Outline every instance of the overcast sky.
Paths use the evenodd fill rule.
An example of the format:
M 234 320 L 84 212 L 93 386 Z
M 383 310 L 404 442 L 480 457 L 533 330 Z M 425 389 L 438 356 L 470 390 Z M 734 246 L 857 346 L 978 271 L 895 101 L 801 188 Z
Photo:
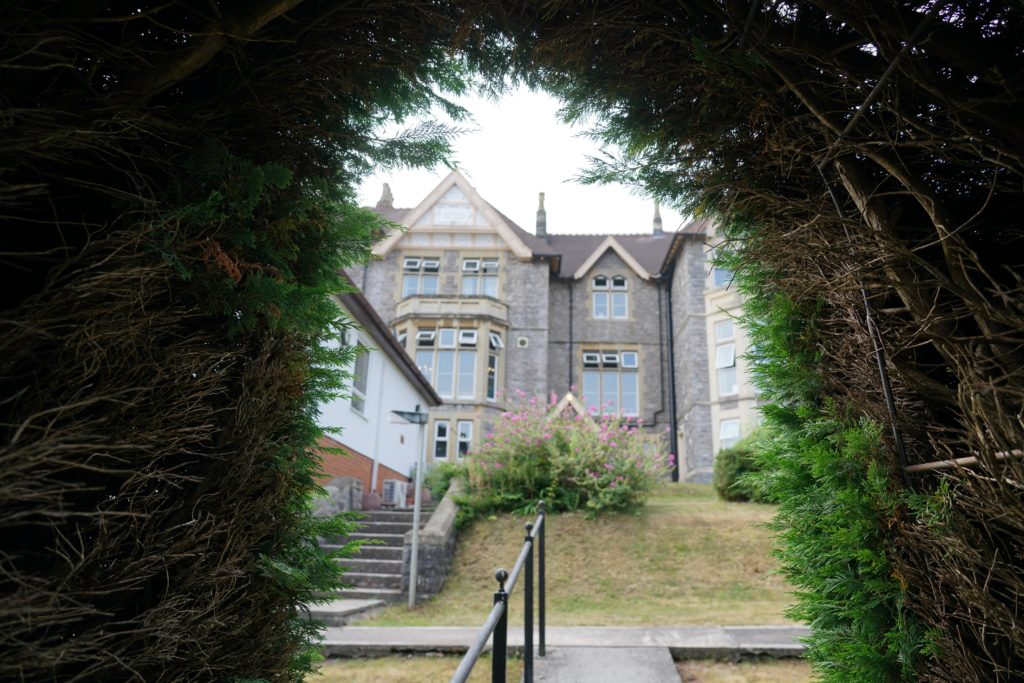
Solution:
M 557 119 L 558 101 L 546 94 L 520 89 L 496 103 L 479 97 L 458 100 L 471 114 L 474 120 L 460 125 L 477 130 L 462 135 L 455 143 L 455 156 L 460 169 L 481 196 L 524 228 L 533 232 L 539 191 L 545 193 L 548 233 L 646 233 L 652 230 L 653 201 L 639 196 L 623 185 L 583 186 L 572 180 L 587 163 L 586 156 L 599 154 L 596 144 L 580 134 L 583 129 L 566 126 Z M 360 188 L 360 205 L 371 206 L 378 202 L 384 181 L 390 183 L 397 207 L 412 208 L 425 198 L 449 171 L 445 166 L 430 170 L 380 172 L 369 177 Z M 684 223 L 679 213 L 661 207 L 665 232 L 674 231 Z

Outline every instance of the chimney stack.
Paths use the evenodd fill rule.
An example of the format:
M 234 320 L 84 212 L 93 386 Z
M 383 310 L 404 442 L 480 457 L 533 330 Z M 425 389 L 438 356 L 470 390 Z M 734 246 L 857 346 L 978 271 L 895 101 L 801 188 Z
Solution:
M 383 191 L 381 196 L 376 205 L 376 208 L 380 210 L 390 209 L 394 208 L 393 202 L 394 202 L 391 189 L 388 183 L 383 183 Z
M 544 206 L 545 192 L 539 192 L 539 204 L 536 216 L 536 236 L 547 238 L 546 227 L 546 211 Z
M 663 235 L 663 224 L 660 212 L 660 202 L 656 200 L 655 202 L 655 206 L 653 222 L 653 235 Z

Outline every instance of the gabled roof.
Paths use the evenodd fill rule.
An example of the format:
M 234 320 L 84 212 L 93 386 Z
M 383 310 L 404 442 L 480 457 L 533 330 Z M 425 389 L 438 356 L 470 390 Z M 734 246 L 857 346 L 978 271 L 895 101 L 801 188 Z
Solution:
M 341 272 L 341 276 L 352 288 L 352 292 L 344 293 L 337 295 L 340 301 L 363 330 L 372 337 L 379 350 L 389 357 L 402 374 L 406 377 L 423 399 L 428 406 L 437 406 L 442 404 L 442 400 L 405 350 L 392 335 L 386 324 L 364 296 L 345 273 Z
M 465 194 L 471 204 L 487 218 L 489 224 L 508 245 L 517 256 L 523 259 L 529 259 L 534 255 L 529 243 L 523 239 L 526 233 L 482 198 L 463 175 L 454 169 L 417 207 L 404 213 L 400 221 L 389 219 L 402 224 L 411 229 L 421 217 L 437 203 L 451 187 L 456 186 Z M 372 252 L 377 256 L 385 256 L 392 250 L 406 233 L 396 230 L 375 245 Z M 378 213 L 385 214 L 379 208 Z
M 612 249 L 643 279 L 659 278 L 671 270 L 671 264 L 686 239 L 701 238 L 707 233 L 709 219 L 692 221 L 676 232 L 636 234 L 595 235 L 555 234 L 539 237 L 523 228 L 480 196 L 460 173 L 453 171 L 414 209 L 392 207 L 389 188 L 373 210 L 387 220 L 407 226 L 413 225 L 451 186 L 458 185 L 474 205 L 488 216 L 495 228 L 510 245 L 521 245 L 515 252 L 523 258 L 550 260 L 553 275 L 565 279 L 580 279 L 608 249 Z M 397 231 L 377 243 L 373 250 L 376 255 L 384 255 L 393 248 L 405 233 Z
M 604 253 L 610 249 L 616 253 L 637 275 L 646 280 L 651 279 L 651 274 L 622 246 L 614 235 L 610 235 L 597 246 L 573 274 L 573 279 L 582 279 Z

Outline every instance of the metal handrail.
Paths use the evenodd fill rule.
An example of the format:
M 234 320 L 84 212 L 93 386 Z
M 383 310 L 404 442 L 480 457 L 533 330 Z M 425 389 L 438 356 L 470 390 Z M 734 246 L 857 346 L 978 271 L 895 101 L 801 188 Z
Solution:
M 507 633 L 508 599 L 525 567 L 524 596 L 524 645 L 523 649 L 524 669 L 523 683 L 533 683 L 533 566 L 534 544 L 536 539 L 539 552 L 538 560 L 539 578 L 538 594 L 539 656 L 545 657 L 545 503 L 541 500 L 538 505 L 539 512 L 535 521 L 525 525 L 526 531 L 525 541 L 511 573 L 499 568 L 494 576 L 500 586 L 494 594 L 494 604 L 488 616 L 452 678 L 450 683 L 465 683 L 483 651 L 489 638 L 494 635 L 492 662 L 492 683 L 505 683 L 507 668 Z

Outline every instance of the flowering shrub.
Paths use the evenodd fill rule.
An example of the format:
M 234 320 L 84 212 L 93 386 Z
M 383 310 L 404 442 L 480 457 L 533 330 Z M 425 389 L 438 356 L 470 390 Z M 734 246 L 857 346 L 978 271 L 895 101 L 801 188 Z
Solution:
M 592 513 L 635 508 L 642 505 L 657 482 L 669 469 L 672 457 L 663 455 L 661 439 L 642 430 L 642 419 L 613 416 L 548 416 L 549 406 L 541 399 L 533 398 L 514 409 L 503 413 L 493 433 L 486 434 L 481 446 L 468 457 L 469 503 L 478 513 L 502 510 L 531 511 L 541 497 L 547 501 L 549 510 L 573 510 L 583 508 Z M 552 393 L 550 404 L 555 404 L 556 396 Z

